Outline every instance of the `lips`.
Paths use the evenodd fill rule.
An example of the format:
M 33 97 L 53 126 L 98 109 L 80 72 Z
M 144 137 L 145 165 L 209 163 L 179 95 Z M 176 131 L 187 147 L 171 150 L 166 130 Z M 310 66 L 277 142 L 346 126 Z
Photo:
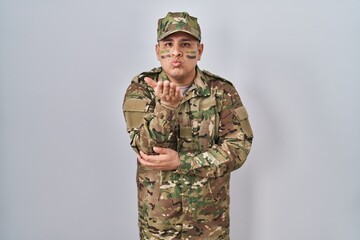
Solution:
M 171 65 L 174 67 L 178 67 L 183 63 L 177 60 L 173 60 L 172 62 L 171 60 Z

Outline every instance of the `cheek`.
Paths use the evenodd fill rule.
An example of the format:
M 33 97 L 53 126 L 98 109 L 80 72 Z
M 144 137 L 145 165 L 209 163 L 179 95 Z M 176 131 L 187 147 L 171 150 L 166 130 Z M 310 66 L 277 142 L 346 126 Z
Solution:
M 171 68 L 170 59 L 171 58 L 160 58 L 159 61 L 162 67 L 165 69 Z
M 185 57 L 189 59 L 196 59 L 197 57 L 197 51 L 195 50 L 189 50 L 191 51 L 186 51 Z
M 170 51 L 168 50 L 160 50 L 160 54 L 159 54 L 161 59 L 171 58 L 170 57 Z

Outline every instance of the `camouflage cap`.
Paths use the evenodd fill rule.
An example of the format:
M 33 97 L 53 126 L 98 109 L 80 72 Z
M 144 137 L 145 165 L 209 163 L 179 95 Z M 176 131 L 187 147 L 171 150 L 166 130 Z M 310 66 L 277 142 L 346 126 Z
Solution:
M 185 32 L 193 36 L 200 41 L 201 41 L 201 32 L 200 27 L 197 21 L 197 18 L 194 17 L 185 12 L 169 12 L 165 17 L 158 20 L 157 39 L 159 41 L 173 33 L 181 31 L 181 32 Z

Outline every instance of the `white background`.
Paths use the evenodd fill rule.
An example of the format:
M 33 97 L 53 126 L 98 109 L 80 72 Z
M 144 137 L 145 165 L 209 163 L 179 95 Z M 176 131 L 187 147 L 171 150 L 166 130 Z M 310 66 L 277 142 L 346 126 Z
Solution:
M 355 0 L 263 0 L 221 1 L 199 0 L 170 1 L 68 0 L 61 1 L 21 0 L 0 0 L 0 236 L 0 240 L 138 240 L 135 174 L 136 158 L 130 147 L 122 111 L 122 101 L 125 90 L 134 75 L 158 66 L 154 51 L 157 20 L 169 11 L 186 11 L 197 17 L 202 28 L 205 51 L 199 66 L 226 78 L 235 84 L 249 113 L 255 136 L 252 152 L 244 166 L 231 175 L 231 235 L 233 240 L 360 240 L 360 234 L 360 126 L 360 2 Z

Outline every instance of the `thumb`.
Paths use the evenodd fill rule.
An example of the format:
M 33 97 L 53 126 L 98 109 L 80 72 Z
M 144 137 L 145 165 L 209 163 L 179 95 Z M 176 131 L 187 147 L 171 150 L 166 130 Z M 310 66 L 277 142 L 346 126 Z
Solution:
M 168 151 L 167 150 L 166 148 L 158 147 L 153 147 L 154 152 L 160 154 L 164 154 Z
M 152 78 L 148 77 L 145 77 L 144 79 L 147 84 L 154 89 L 157 85 L 156 80 L 155 82 Z

